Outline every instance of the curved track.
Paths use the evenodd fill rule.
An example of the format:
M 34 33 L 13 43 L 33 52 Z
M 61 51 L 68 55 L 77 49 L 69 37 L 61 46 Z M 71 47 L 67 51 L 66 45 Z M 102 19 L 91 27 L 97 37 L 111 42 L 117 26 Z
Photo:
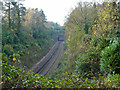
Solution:
M 34 67 L 33 66 L 31 70 L 36 73 L 38 73 L 42 75 L 46 75 L 51 71 L 55 69 L 56 69 L 58 62 L 59 61 L 63 51 L 63 42 L 61 41 L 56 42 L 55 44 L 45 57 L 43 57 Z

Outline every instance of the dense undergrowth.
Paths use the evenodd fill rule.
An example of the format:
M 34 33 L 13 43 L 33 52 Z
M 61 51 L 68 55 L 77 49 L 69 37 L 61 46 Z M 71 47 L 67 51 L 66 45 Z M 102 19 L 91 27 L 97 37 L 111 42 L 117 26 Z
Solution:
M 21 69 L 13 65 L 14 66 L 9 65 L 7 62 L 3 62 L 3 73 L 2 77 L 3 81 L 1 82 L 3 86 L 1 87 L 6 88 L 120 88 L 120 75 L 116 74 L 112 73 L 114 74 L 109 74 L 106 76 L 102 76 L 100 73 L 98 77 L 94 77 L 90 79 L 87 77 L 90 75 L 86 74 L 78 74 L 65 72 L 65 73 L 55 75 L 51 76 L 46 76 L 38 74 L 35 74 L 32 72 L 31 71 L 27 72 L 23 69 Z

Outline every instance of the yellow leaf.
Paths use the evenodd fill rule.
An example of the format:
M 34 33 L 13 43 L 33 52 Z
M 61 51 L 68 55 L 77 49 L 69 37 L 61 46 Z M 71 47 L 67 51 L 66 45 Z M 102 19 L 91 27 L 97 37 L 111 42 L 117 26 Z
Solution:
M 14 61 L 17 59 L 14 57 L 13 60 Z
M 19 61 L 18 59 L 18 63 L 21 63 L 20 59 Z

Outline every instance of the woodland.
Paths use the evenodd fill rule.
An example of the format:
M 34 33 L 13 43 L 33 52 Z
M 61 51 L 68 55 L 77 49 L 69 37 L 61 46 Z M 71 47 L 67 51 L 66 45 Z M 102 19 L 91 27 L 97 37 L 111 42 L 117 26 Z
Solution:
M 2 12 L 2 21 L 0 24 L 2 24 L 2 74 L 1 78 L 2 80 L 1 84 L 3 89 L 6 88 L 89 88 L 120 88 L 120 4 L 119 0 L 115 2 L 104 2 L 100 4 L 95 2 L 79 2 L 76 8 L 72 10 L 70 14 L 66 18 L 66 20 L 63 27 L 58 24 L 53 22 L 47 21 L 46 17 L 43 10 L 31 8 L 26 9 L 22 3 L 16 2 L 0 2 L 3 9 Z M 59 34 L 63 34 L 65 32 L 64 54 L 62 58 L 59 63 L 58 68 L 48 76 L 36 74 L 29 69 L 39 61 L 43 56 L 47 54 L 47 53 L 55 43 Z

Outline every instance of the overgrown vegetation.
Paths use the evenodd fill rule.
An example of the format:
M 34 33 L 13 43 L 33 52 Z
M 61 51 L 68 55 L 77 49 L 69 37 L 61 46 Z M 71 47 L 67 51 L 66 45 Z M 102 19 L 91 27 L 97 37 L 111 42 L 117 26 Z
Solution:
M 67 38 L 65 46 L 65 54 L 63 59 L 60 63 L 58 69 L 49 76 L 35 74 L 29 70 L 28 73 L 24 67 L 17 67 L 24 64 L 29 68 L 26 62 L 30 62 L 28 65 L 33 64 L 39 60 L 42 56 L 46 54 L 49 46 L 52 46 L 55 41 L 55 36 L 59 31 L 57 30 L 65 30 L 55 23 L 47 22 L 45 16 L 44 12 L 37 9 L 29 9 L 27 10 L 24 8 L 20 9 L 19 3 L 7 2 L 7 6 L 8 8 L 5 12 L 5 16 L 3 18 L 3 55 L 2 59 L 3 61 L 2 65 L 3 69 L 2 76 L 2 82 L 3 88 L 25 88 L 23 87 L 30 88 L 120 88 L 120 30 L 120 2 L 104 2 L 103 4 L 89 3 L 79 3 L 77 7 L 72 11 L 67 20 L 65 24 L 66 30 L 66 38 Z M 19 14 L 23 11 L 27 12 L 26 14 Z M 9 5 L 14 5 L 10 9 Z M 14 13 L 10 13 L 14 11 L 15 9 Z
M 14 56 L 14 54 L 17 54 L 23 66 L 27 66 L 26 70 L 27 69 L 28 69 L 40 60 L 50 49 L 54 44 L 56 42 L 58 33 L 61 28 L 63 32 L 63 27 L 62 27 L 56 23 L 54 23 L 52 22 L 54 26 L 48 24 L 51 22 L 47 22 L 46 17 L 43 10 L 40 10 L 40 12 L 37 8 L 35 9 L 30 9 L 32 8 L 26 9 L 21 3 L 15 2 L 4 2 L 3 5 L 4 10 L 4 14 L 2 20 L 2 26 L 3 30 L 2 35 L 2 52 L 8 56 L 8 58 L 11 58 L 10 62 L 9 60 L 8 62 L 12 65 L 12 58 L 14 58 L 15 57 L 18 61 L 18 57 Z M 59 29 L 56 29 L 57 28 Z
M 66 67 L 68 67 L 69 72 L 74 72 L 74 70 L 79 73 L 90 73 L 94 76 L 96 72 L 97 73 L 101 72 L 106 74 L 111 73 L 114 71 L 115 71 L 115 73 L 119 74 L 120 67 L 119 62 L 120 64 L 120 33 L 119 26 L 120 16 L 120 12 L 119 3 L 113 2 L 104 2 L 103 4 L 87 3 L 79 3 L 78 7 L 74 9 L 68 18 L 66 24 L 65 22 L 66 28 L 66 34 L 68 38 L 67 42 L 66 40 L 67 45 L 66 54 L 66 63 L 67 63 Z M 71 64 L 68 63 L 71 62 Z
M 97 78 L 91 78 L 93 79 L 84 78 L 87 76 L 80 74 L 68 73 L 68 72 L 52 76 L 47 76 L 36 74 L 35 74 L 32 72 L 31 71 L 27 72 L 24 70 L 14 66 L 9 65 L 7 62 L 3 63 L 3 72 L 4 74 L 2 75 L 3 83 L 2 81 L 3 88 L 120 88 L 120 75 L 116 74 L 114 74 L 114 73 L 110 75 L 109 73 L 105 78 L 104 76 L 100 76 Z

